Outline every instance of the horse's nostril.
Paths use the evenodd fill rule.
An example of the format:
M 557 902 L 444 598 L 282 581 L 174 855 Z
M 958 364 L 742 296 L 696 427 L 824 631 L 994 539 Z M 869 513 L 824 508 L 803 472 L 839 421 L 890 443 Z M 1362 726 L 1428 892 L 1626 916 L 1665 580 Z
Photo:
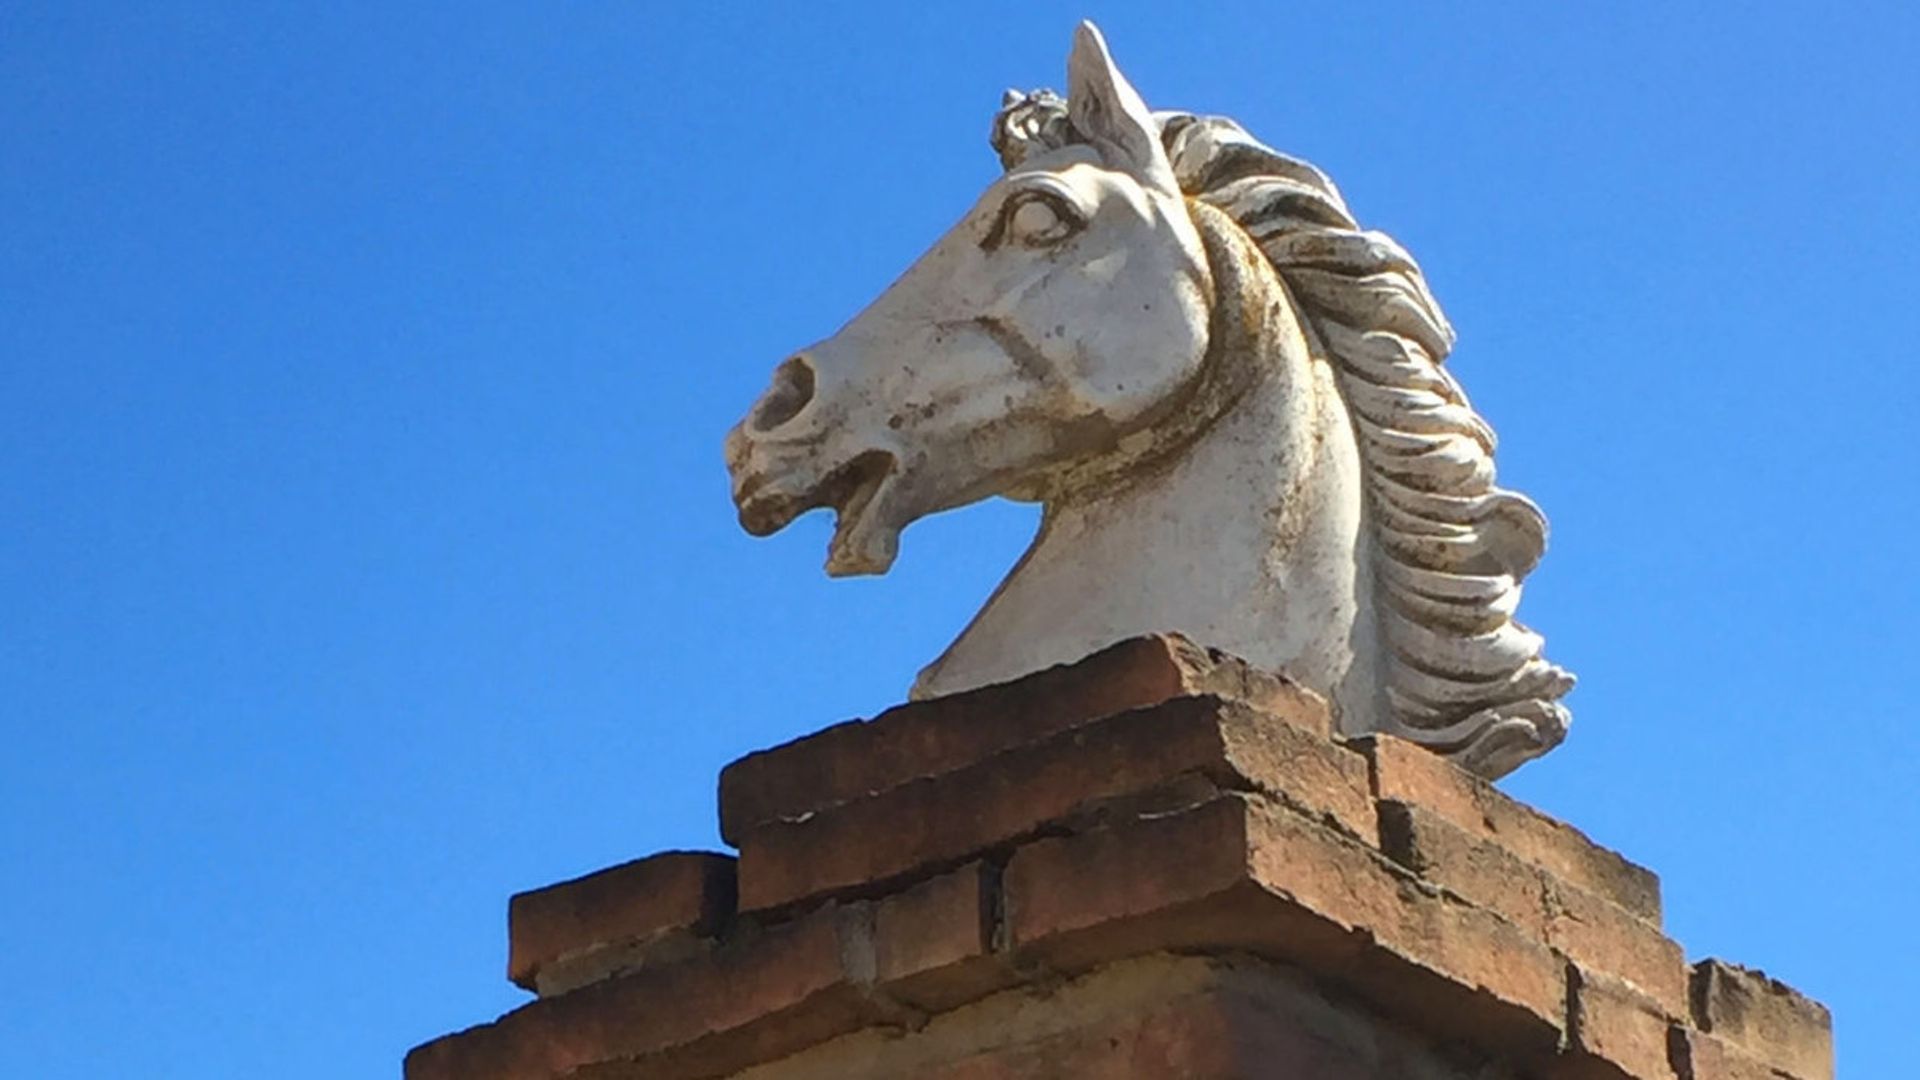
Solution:
M 770 432 L 782 426 L 799 414 L 814 397 L 816 383 L 814 369 L 804 356 L 796 355 L 783 362 L 775 371 L 772 386 L 754 410 L 752 424 L 753 430 L 763 433 Z

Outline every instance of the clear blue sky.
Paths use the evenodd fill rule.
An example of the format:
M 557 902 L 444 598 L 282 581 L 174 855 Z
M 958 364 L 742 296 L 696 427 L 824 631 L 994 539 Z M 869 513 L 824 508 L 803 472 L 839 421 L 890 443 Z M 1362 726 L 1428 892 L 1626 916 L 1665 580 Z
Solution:
M 661 848 L 715 845 L 714 775 L 739 754 L 896 701 L 1024 547 L 1035 512 L 995 503 L 916 525 L 890 578 L 824 579 L 825 519 L 755 542 L 734 525 L 719 440 L 785 353 L 834 329 L 953 221 L 997 169 L 984 137 L 1002 87 L 1059 86 L 1072 25 L 1093 14 L 1150 104 L 1222 113 L 1331 171 L 1359 215 L 1413 250 L 1462 335 L 1454 367 L 1502 436 L 1501 475 L 1547 508 L 1555 538 L 1522 610 L 1581 679 L 1570 742 L 1505 785 L 1663 874 L 1672 932 L 1690 949 L 1765 967 L 1835 1006 L 1844 1076 L 1907 1075 L 1920 943 L 1915 551 L 1919 394 L 1910 330 L 1920 278 L 1920 7 L 1910 4 L 1003 4 L 689 5 L 91 4 L 62 0 L 0 9 L 0 958 L 0 1075 L 24 1079 L 393 1076 L 406 1047 L 520 1002 L 502 976 L 507 895 Z

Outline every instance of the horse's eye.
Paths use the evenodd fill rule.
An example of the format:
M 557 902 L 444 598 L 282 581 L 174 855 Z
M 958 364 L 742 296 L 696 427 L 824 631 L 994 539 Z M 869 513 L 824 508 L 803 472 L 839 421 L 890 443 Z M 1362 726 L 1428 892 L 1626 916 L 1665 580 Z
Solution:
M 1030 193 L 1018 198 L 1005 220 L 1006 235 L 1019 244 L 1029 247 L 1044 247 L 1063 241 L 1077 229 L 1077 221 L 1065 212 L 1054 197 L 1041 193 Z

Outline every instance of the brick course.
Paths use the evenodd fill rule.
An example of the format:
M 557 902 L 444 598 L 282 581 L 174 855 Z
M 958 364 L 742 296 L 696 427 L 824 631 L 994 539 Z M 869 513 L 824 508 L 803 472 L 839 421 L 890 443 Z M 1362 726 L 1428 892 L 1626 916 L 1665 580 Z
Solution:
M 1799 1080 L 1773 1070 L 1764 1062 L 1727 1041 L 1694 1029 L 1676 1026 L 1669 1032 L 1669 1056 L 1679 1080 Z
M 1349 743 L 1368 756 L 1373 770 L 1374 794 L 1381 799 L 1416 805 L 1481 839 L 1490 840 L 1566 882 L 1609 900 L 1641 919 L 1659 925 L 1661 910 L 1658 876 L 1594 842 L 1578 830 L 1511 798 L 1484 780 L 1411 743 L 1389 735 L 1369 735 Z
M 1658 1003 L 1622 981 L 1568 963 L 1569 1017 L 1567 1045 L 1552 1080 L 1677 1080 L 1668 1052 L 1668 1033 L 1675 1021 L 1671 1014 Z
M 1691 981 L 1692 1018 L 1699 1029 L 1735 1044 L 1766 1063 L 1801 1080 L 1832 1080 L 1834 1069 L 1830 1014 L 1824 1006 L 1761 972 L 1710 958 L 1694 966 Z
M 619 966 L 634 966 L 667 947 L 683 953 L 691 938 L 714 938 L 735 912 L 735 858 L 711 852 L 665 852 L 512 897 L 509 903 L 509 979 L 524 989 L 551 992 L 555 981 L 565 986 Z
M 740 902 L 742 910 L 755 911 L 858 889 L 952 862 L 1022 839 L 1111 799 L 1151 794 L 1170 785 L 1177 801 L 1182 776 L 1233 789 L 1263 789 L 1371 841 L 1376 828 L 1364 760 L 1320 736 L 1273 720 L 1248 706 L 1210 695 L 1182 698 L 1112 716 L 949 773 L 905 783 L 866 799 L 828 808 L 800 821 L 773 821 L 750 830 L 741 839 Z
M 1188 811 L 1065 838 L 1039 841 L 1015 854 L 1006 874 L 1006 918 L 1015 952 L 1071 971 L 1129 951 L 1236 948 L 1287 961 L 1353 988 L 1415 1024 L 1458 1033 L 1467 1031 L 1524 1059 L 1550 1055 L 1559 1040 L 1565 1012 L 1564 968 L 1552 952 L 1494 916 L 1421 887 L 1373 851 L 1323 826 L 1249 796 L 1229 793 Z
M 1001 752 L 1113 714 L 1188 695 L 1211 694 L 1254 705 L 1287 722 L 1328 734 L 1331 723 L 1323 700 L 1284 678 L 1255 670 L 1235 658 L 1200 648 L 1177 634 L 1128 639 L 1071 665 L 1061 665 L 1008 683 L 893 708 L 871 720 L 841 723 L 782 746 L 747 756 L 723 769 L 720 782 L 721 832 L 728 843 L 737 845 L 751 826 L 780 819 L 791 820 L 922 777 L 952 772 Z
M 685 1075 L 701 1075 L 704 1068 L 722 1072 L 790 1052 L 864 1024 L 860 997 L 844 976 L 841 960 L 851 928 L 838 911 L 825 911 L 740 940 L 699 959 L 610 979 L 527 1005 L 493 1022 L 416 1048 L 405 1061 L 406 1080 L 528 1080 L 568 1076 L 574 1069 L 682 1048 L 701 1063 L 682 1070 Z M 725 1033 L 724 1044 L 707 1038 Z
M 1583 964 L 1627 980 L 1673 1016 L 1686 1016 L 1688 1005 L 1687 970 L 1682 949 L 1655 928 L 1611 902 L 1560 879 L 1495 842 L 1481 839 L 1423 807 L 1394 800 L 1381 800 L 1379 807 L 1384 848 L 1388 854 L 1421 876 L 1501 915 L 1529 934 Z
M 999 869 L 983 863 L 975 863 L 924 882 L 875 903 L 873 911 L 874 966 L 873 981 L 884 986 L 888 995 L 906 1007 L 929 1013 L 949 1008 L 1018 982 L 1018 977 L 996 952 L 1001 902 Z

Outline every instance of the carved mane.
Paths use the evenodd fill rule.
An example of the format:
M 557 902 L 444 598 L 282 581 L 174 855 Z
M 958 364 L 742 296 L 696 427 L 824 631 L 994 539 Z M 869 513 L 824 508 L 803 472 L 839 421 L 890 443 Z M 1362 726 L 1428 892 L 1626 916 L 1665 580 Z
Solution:
M 1573 686 L 1573 676 L 1542 658 L 1543 639 L 1513 619 L 1523 579 L 1544 553 L 1547 522 L 1531 500 L 1494 485 L 1494 433 L 1474 411 L 1456 380 L 1441 365 L 1455 338 L 1412 257 L 1383 233 L 1361 230 L 1331 181 L 1315 167 L 1262 146 L 1231 120 L 1177 114 L 1160 117 L 1164 143 L 1184 192 L 1227 213 L 1252 237 L 1279 274 L 1316 341 L 1311 344 L 1332 366 L 1353 424 L 1365 475 L 1379 629 L 1390 660 L 1383 674 L 1394 733 L 1453 756 L 1464 767 L 1496 776 L 1562 741 L 1570 718 L 1558 699 Z
M 1530 499 L 1494 485 L 1494 435 L 1442 364 L 1455 337 L 1411 255 L 1385 234 L 1361 229 L 1331 181 L 1315 167 L 1259 144 L 1232 120 L 1175 113 L 1155 116 L 1182 192 L 1225 212 L 1250 236 L 1275 269 L 1301 316 L 1316 353 L 1330 364 L 1352 423 L 1363 468 L 1375 613 L 1387 660 L 1382 671 L 1387 730 L 1449 756 L 1466 769 L 1497 777 L 1562 741 L 1571 719 L 1559 700 L 1575 684 L 1571 674 L 1542 658 L 1543 639 L 1513 618 L 1524 578 L 1545 552 L 1546 519 Z M 1011 91 L 993 129 L 993 144 L 1009 169 L 1033 151 L 1076 141 L 1061 98 L 1045 91 L 1023 96 Z

